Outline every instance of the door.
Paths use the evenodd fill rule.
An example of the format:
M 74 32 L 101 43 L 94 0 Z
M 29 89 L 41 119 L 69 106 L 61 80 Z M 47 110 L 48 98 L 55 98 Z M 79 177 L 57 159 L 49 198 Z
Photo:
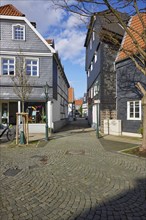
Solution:
M 16 102 L 10 102 L 9 105 L 9 124 L 16 125 L 16 114 L 18 111 L 18 103 Z

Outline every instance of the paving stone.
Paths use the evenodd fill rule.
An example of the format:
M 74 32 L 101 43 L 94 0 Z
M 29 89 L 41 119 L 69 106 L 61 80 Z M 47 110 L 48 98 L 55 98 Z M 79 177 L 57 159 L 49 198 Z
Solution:
M 76 126 L 75 130 L 69 130 L 54 134 L 55 138 L 51 140 L 42 148 L 35 148 L 31 147 L 25 148 L 13 148 L 5 147 L 1 148 L 1 169 L 2 177 L 0 177 L 1 185 L 1 192 L 3 220 L 7 219 L 36 220 L 85 220 L 138 220 L 140 219 L 145 220 L 146 212 L 144 192 L 145 188 L 145 170 L 146 160 L 113 152 L 106 151 L 96 137 L 95 131 L 90 128 L 85 128 L 83 132 L 81 127 L 85 123 L 82 119 Z M 5 176 L 4 173 L 13 167 L 17 167 L 21 171 L 15 175 Z M 42 163 L 47 159 L 47 164 Z

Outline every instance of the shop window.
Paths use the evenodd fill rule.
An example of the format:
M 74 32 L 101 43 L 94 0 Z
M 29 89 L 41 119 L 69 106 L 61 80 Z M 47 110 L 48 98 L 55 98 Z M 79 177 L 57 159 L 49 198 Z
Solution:
M 45 123 L 46 121 L 45 103 L 31 102 L 33 103 L 25 103 L 25 111 L 28 112 L 28 117 L 29 123 Z
M 2 103 L 2 124 L 7 124 L 8 122 L 8 103 Z

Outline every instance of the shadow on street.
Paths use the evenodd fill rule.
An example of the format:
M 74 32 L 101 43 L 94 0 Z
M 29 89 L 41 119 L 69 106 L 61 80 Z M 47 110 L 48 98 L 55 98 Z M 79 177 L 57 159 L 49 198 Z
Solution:
M 135 180 L 135 186 L 130 189 L 131 190 L 121 192 L 121 193 L 116 195 L 109 199 L 108 200 L 105 196 L 103 203 L 98 202 L 98 194 L 97 197 L 97 206 L 96 206 L 92 208 L 91 207 L 84 212 L 74 217 L 75 220 L 83 219 L 102 220 L 110 219 L 111 220 L 138 220 L 144 220 L 146 216 L 146 179 L 139 179 Z
M 64 126 L 61 130 L 61 132 L 74 130 L 83 129 L 90 128 L 89 123 L 88 125 L 88 120 L 87 120 L 84 118 L 78 118 L 74 121 L 69 121 L 68 125 Z

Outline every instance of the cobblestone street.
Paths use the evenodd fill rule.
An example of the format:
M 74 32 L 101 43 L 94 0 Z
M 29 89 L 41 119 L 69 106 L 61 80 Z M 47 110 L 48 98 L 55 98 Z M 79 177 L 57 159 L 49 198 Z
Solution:
M 53 138 L 49 141 L 45 147 L 1 147 L 0 152 L 1 168 L 0 173 L 1 189 L 1 220 L 11 219 L 16 220 L 99 220 L 97 219 L 106 220 L 146 220 L 146 159 L 113 152 L 105 151 L 96 136 L 95 131 L 88 127 L 87 120 L 79 119 L 71 124 L 69 127 L 55 134 Z

